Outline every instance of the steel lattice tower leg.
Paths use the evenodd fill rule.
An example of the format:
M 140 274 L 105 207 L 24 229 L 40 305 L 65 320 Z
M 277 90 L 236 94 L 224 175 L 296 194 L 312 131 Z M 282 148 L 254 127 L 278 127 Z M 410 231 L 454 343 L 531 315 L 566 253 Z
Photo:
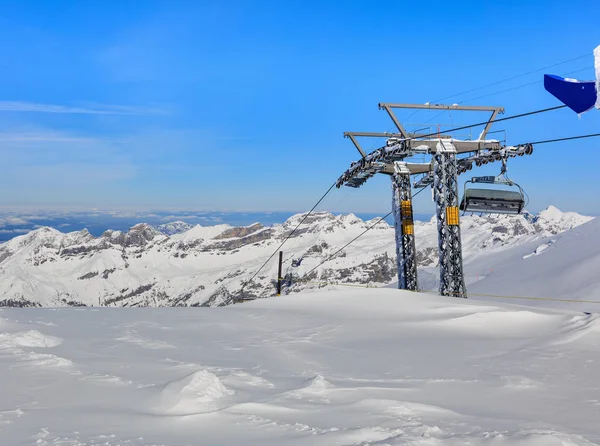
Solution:
M 394 167 L 395 172 L 392 176 L 392 185 L 393 195 L 392 206 L 395 224 L 396 249 L 398 272 L 398 288 L 414 291 L 418 290 L 416 253 L 415 242 L 410 176 L 410 172 L 405 163 L 395 162 Z
M 433 156 L 434 192 L 434 198 L 436 205 L 436 210 L 438 233 L 440 279 L 440 294 L 444 296 L 466 297 L 466 289 L 464 281 L 462 254 L 459 220 L 459 214 L 458 177 L 456 159 L 456 150 L 451 142 L 439 141 L 436 152 Z

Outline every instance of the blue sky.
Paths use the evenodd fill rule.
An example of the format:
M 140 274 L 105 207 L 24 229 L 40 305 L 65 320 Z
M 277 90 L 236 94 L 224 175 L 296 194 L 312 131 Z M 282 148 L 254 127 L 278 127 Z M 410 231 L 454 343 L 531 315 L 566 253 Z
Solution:
M 598 0 L 582 0 L 573 8 L 563 1 L 446 2 L 358 1 L 101 1 L 0 1 L 0 161 L 2 168 L 0 206 L 159 208 L 250 211 L 306 211 L 358 155 L 348 139 L 341 138 L 344 131 L 391 131 L 391 121 L 376 107 L 379 102 L 428 102 L 587 54 L 588 56 L 553 68 L 549 72 L 590 79 L 594 77 L 592 51 L 600 42 L 597 20 L 600 10 Z M 590 214 L 600 214 L 598 187 L 593 183 L 600 160 L 600 139 L 539 146 L 534 155 L 509 162 L 510 176 L 528 190 L 532 212 L 553 204 L 560 208 Z M 558 104 L 542 87 L 542 71 L 446 100 L 475 105 L 505 106 L 507 116 Z M 567 109 L 499 124 L 512 143 L 597 132 L 600 127 L 600 111 L 593 110 L 579 118 Z M 331 194 L 320 208 L 336 211 L 388 213 L 390 205 L 389 178 L 377 177 L 358 190 L 344 188 Z M 481 116 L 420 113 L 407 120 L 411 124 L 470 124 Z M 416 199 L 416 212 L 432 211 L 431 196 L 426 191 Z M 365 140 L 365 148 L 375 148 L 381 141 Z M 480 173 L 495 173 L 489 166 Z

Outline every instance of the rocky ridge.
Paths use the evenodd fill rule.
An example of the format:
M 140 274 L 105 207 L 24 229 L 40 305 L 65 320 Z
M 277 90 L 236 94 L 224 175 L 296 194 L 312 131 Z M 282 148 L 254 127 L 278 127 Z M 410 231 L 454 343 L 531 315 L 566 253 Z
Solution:
M 258 223 L 245 227 L 188 225 L 182 221 L 156 227 L 145 224 L 134 225 L 129 231 L 107 231 L 96 238 L 86 230 L 65 234 L 53 228 L 44 227 L 0 244 L 0 306 L 210 306 L 230 304 L 243 298 L 268 297 L 274 294 L 276 263 L 274 259 L 249 283 L 251 277 L 298 224 L 305 215 L 297 214 L 282 224 L 264 226 Z M 309 216 L 285 245 L 285 292 L 299 292 L 307 288 L 321 287 L 333 282 L 381 286 L 396 281 L 394 229 L 383 221 L 350 246 L 332 256 L 342 246 L 370 226 L 375 221 L 364 221 L 352 214 L 336 215 L 322 211 Z M 530 214 L 519 216 L 464 216 L 461 223 L 465 263 L 475 261 L 478 256 L 563 232 L 592 219 L 551 207 L 535 216 Z M 435 267 L 437 263 L 437 240 L 436 223 L 434 219 L 428 222 L 416 222 L 417 255 L 419 267 Z

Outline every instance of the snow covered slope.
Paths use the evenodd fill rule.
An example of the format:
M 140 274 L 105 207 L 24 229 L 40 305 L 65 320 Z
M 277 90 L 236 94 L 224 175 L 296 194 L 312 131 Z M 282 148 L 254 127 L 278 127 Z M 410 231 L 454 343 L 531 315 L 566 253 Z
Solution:
M 525 308 L 424 295 L 386 289 L 308 292 L 221 308 L 119 309 L 0 309 L 0 442 L 4 445 L 101 445 L 105 446 L 168 445 L 224 445 L 267 446 L 274 445 L 585 446 L 600 444 L 599 321 L 596 315 Z
M 479 256 L 499 251 L 537 239 L 553 235 L 569 230 L 593 219 L 593 217 L 583 216 L 576 213 L 559 211 L 555 206 L 551 206 L 537 215 L 526 213 L 517 216 L 505 215 L 468 215 L 461 217 L 461 238 L 463 246 L 465 262 L 476 260 Z M 428 256 L 423 256 L 420 263 L 423 266 L 436 266 L 438 261 L 436 217 L 427 222 L 415 222 L 415 232 L 417 239 L 417 249 L 422 252 L 427 252 Z
M 470 293 L 492 294 L 533 297 L 548 297 L 564 299 L 578 299 L 600 301 L 600 219 L 595 219 L 570 231 L 508 250 L 498 255 L 483 258 L 477 267 L 481 271 L 490 271 L 468 287 Z M 580 304 L 578 308 L 585 308 L 589 311 L 600 311 L 600 304 L 595 309 L 589 304 Z M 572 307 L 573 303 L 563 303 Z M 561 305 L 554 301 L 552 305 Z
M 169 236 L 180 233 L 185 232 L 193 228 L 195 226 L 188 223 L 181 221 L 175 221 L 156 226 L 156 229 L 161 233 Z
M 43 228 L 0 244 L 0 304 L 7 306 L 90 306 L 160 306 L 221 305 L 231 303 L 242 296 L 256 296 L 265 297 L 273 295 L 276 275 L 276 259 L 272 259 L 261 273 L 242 289 L 242 284 L 246 283 L 304 217 L 300 214 L 292 217 L 283 224 L 266 227 L 258 223 L 245 227 L 232 227 L 228 225 L 186 227 L 186 223 L 178 222 L 156 228 L 145 224 L 136 225 L 127 232 L 107 231 L 100 237 L 95 238 L 85 230 L 66 234 L 50 228 Z M 396 281 L 394 229 L 383 222 L 311 273 L 312 269 L 331 256 L 342 246 L 365 230 L 374 221 L 366 222 L 351 214 L 338 216 L 323 212 L 311 215 L 284 247 L 285 255 L 284 276 L 292 278 L 292 286 L 285 292 L 298 291 L 322 286 L 322 282 L 333 282 L 384 285 Z M 462 223 L 465 262 L 473 261 L 482 255 L 492 253 L 567 230 L 591 219 L 576 214 L 562 213 L 553 207 L 536 216 L 464 217 Z M 418 264 L 423 267 L 435 267 L 437 263 L 437 241 L 436 224 L 433 219 L 429 222 L 416 222 Z M 292 266 L 292 259 L 302 259 L 300 266 Z M 423 271 L 424 283 L 428 272 Z

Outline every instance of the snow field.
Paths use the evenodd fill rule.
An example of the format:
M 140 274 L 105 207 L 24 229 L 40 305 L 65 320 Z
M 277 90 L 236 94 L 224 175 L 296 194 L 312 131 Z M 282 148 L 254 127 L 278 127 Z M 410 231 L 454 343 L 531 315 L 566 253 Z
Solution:
M 476 266 L 480 271 L 493 270 L 493 274 L 488 275 L 473 283 L 467 283 L 468 292 L 475 296 L 479 293 L 490 294 L 591 301 L 587 302 L 521 301 L 529 305 L 561 307 L 590 312 L 600 312 L 600 283 L 598 272 L 600 265 L 600 220 L 595 219 L 589 222 L 563 233 L 541 241 L 534 241 L 491 256 L 481 258 Z M 475 265 L 467 264 L 465 268 L 472 271 Z
M 5 445 L 196 445 L 200 444 L 295 445 L 584 445 L 600 444 L 600 350 L 600 325 L 596 315 L 438 297 L 389 289 L 311 292 L 220 308 L 103 309 L 7 309 L 0 311 L 0 394 L 0 437 Z M 26 356 L 53 355 L 70 362 L 61 367 Z

